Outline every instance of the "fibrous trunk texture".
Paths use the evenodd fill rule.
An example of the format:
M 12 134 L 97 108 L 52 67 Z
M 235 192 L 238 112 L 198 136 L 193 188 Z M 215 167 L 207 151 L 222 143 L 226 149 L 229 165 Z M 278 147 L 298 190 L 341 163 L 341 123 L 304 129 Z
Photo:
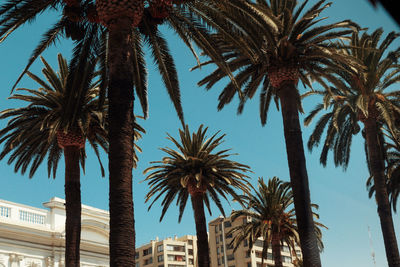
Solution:
M 278 234 L 274 234 L 272 238 L 272 250 L 274 262 L 275 263 L 274 267 L 283 267 L 281 251 L 281 245 L 280 241 L 279 236 Z
M 191 195 L 192 206 L 194 214 L 196 229 L 197 240 L 198 256 L 198 267 L 209 267 L 210 265 L 209 253 L 208 238 L 205 213 L 204 210 L 203 198 L 203 194 L 199 193 Z
M 132 27 L 136 27 L 142 19 L 143 14 L 144 10 L 144 0 L 96 0 L 96 6 L 100 21 L 103 25 L 109 28 L 115 27 L 119 27 L 119 23 L 121 18 L 128 20 L 128 24 Z
M 276 88 L 279 88 L 282 83 L 285 82 L 290 82 L 297 83 L 297 82 L 299 78 L 299 72 L 297 67 L 293 66 L 283 66 L 281 67 L 271 67 L 268 72 L 269 78 L 269 80 L 272 86 Z
M 117 22 L 118 28 L 109 28 L 109 34 L 108 45 L 109 53 L 108 57 L 109 79 L 108 97 L 109 101 L 109 194 L 110 224 L 110 235 L 109 239 L 110 253 L 110 267 L 116 267 L 135 266 L 135 235 L 133 201 L 132 188 L 133 148 L 134 141 L 133 136 L 133 127 L 134 123 L 133 108 L 134 99 L 133 90 L 133 71 L 131 55 L 132 39 L 131 27 L 129 23 L 129 18 L 121 18 Z
M 64 146 L 65 170 L 65 177 L 66 219 L 65 225 L 66 233 L 65 256 L 65 264 L 69 267 L 80 267 L 80 247 L 81 225 L 81 202 L 80 179 L 80 169 L 79 164 L 80 148 L 77 146 Z
M 57 133 L 57 139 L 58 145 L 60 148 L 64 148 L 68 146 L 75 146 L 79 148 L 79 149 L 84 147 L 85 142 L 85 138 L 83 136 L 80 132 L 80 130 L 71 131 L 65 132 L 61 130 L 60 129 Z
M 285 82 L 278 88 L 278 94 L 281 104 L 281 109 L 283 120 L 285 141 L 290 174 L 290 178 L 294 199 L 294 203 L 303 258 L 304 266 L 311 267 L 321 267 L 320 255 L 314 230 L 314 225 L 311 207 L 309 184 L 301 130 L 299 119 L 298 110 L 299 97 L 295 84 L 291 82 Z
M 373 176 L 375 188 L 375 196 L 378 207 L 378 211 L 385 247 L 386 255 L 389 267 L 400 267 L 400 260 L 398 247 L 394 227 L 390 204 L 389 202 L 384 171 L 385 166 L 384 163 L 384 158 L 382 154 L 382 146 L 384 145 L 379 142 L 378 127 L 375 117 L 371 116 L 364 121 L 369 163 L 371 174 Z
M 169 11 L 172 7 L 172 0 L 150 0 L 150 4 L 149 9 L 152 17 L 162 19 L 168 17 L 169 13 Z

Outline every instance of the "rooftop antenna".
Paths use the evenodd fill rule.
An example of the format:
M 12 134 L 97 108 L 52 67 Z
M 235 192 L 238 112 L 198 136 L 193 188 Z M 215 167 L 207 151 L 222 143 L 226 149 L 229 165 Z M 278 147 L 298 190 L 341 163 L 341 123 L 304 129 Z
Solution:
M 368 229 L 369 241 L 370 245 L 371 255 L 373 261 L 374 267 L 376 267 L 375 251 L 374 250 L 372 241 L 371 230 L 370 232 L 370 227 L 368 224 Z

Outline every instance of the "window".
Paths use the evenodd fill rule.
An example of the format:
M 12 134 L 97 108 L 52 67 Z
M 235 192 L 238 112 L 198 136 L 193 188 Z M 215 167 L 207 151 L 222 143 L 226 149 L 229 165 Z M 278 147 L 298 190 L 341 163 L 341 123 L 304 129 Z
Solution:
M 230 233 L 226 235 L 227 240 L 228 238 L 232 238 L 232 233 Z
M 175 255 L 169 254 L 167 255 L 168 261 L 177 261 L 182 262 L 186 260 L 185 256 L 181 255 Z
M 144 250 L 143 251 L 143 256 L 151 255 L 152 253 L 152 247 L 149 248 Z
M 263 241 L 261 240 L 256 240 L 254 244 L 254 246 L 261 247 L 263 247 Z
M 193 245 L 193 240 L 188 240 L 188 244 L 191 245 Z
M 282 246 L 282 251 L 285 252 L 290 252 L 290 250 L 288 246 Z
M 140 267 L 140 263 L 138 262 L 136 262 L 135 265 L 135 267 Z
M 189 259 L 189 264 L 192 265 L 194 264 L 194 260 L 193 259 Z
M 164 251 L 163 250 L 163 245 L 158 245 L 157 247 L 157 251 L 160 252 Z
M 162 262 L 164 259 L 164 255 L 159 255 L 157 258 L 158 262 Z
M 250 258 L 251 254 L 250 250 L 247 250 L 246 253 L 246 258 Z
M 217 247 L 217 254 L 220 254 L 220 247 Z
M 219 236 L 216 236 L 216 244 L 219 244 Z
M 242 242 L 244 242 L 244 247 L 247 247 L 248 245 L 248 240 L 246 239 Z
M 147 265 L 152 264 L 153 260 L 152 258 L 148 258 L 150 259 L 146 259 L 144 262 L 144 265 Z
M 222 246 L 221 246 L 221 253 L 225 252 L 224 251 L 224 247 Z
M 231 227 L 231 222 L 229 221 L 225 221 L 224 224 L 225 229 L 226 228 Z
M 230 261 L 230 260 L 234 260 L 234 254 L 231 254 L 227 256 L 227 260 Z
M 185 252 L 185 250 L 184 246 L 177 246 L 171 245 L 167 245 L 166 248 L 167 251 L 174 251 Z
M 193 249 L 188 249 L 188 253 L 189 255 L 193 255 Z
M 286 263 L 291 263 L 292 262 L 291 257 L 286 256 L 282 256 L 282 261 Z
M 220 258 L 217 259 L 218 265 L 222 265 L 221 264 Z
M 222 231 L 222 224 L 219 224 L 219 231 Z
M 251 262 L 248 262 L 247 265 L 247 267 L 252 267 Z
M 215 233 L 218 233 L 218 225 L 215 225 Z
M 140 255 L 139 252 L 135 252 L 135 258 L 136 260 L 139 259 Z

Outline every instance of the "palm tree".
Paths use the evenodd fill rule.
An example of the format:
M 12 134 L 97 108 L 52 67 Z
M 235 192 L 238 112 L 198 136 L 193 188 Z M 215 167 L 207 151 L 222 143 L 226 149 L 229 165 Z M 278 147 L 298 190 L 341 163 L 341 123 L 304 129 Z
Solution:
M 351 70 L 356 74 L 346 71 L 338 72 L 338 79 L 331 81 L 334 87 L 328 92 L 324 94 L 325 103 L 316 107 L 305 120 L 306 126 L 320 111 L 324 110 L 324 105 L 332 110 L 322 116 L 317 123 L 308 143 L 309 149 L 319 144 L 324 128 L 327 133 L 321 155 L 321 163 L 326 165 L 328 151 L 333 150 L 335 164 L 347 167 L 349 160 L 352 136 L 360 131 L 359 121 L 364 125 L 363 132 L 365 138 L 366 156 L 370 174 L 373 178 L 376 192 L 375 196 L 385 245 L 387 259 L 390 266 L 400 266 L 400 260 L 386 185 L 384 143 L 381 128 L 384 124 L 391 131 L 394 127 L 394 113 L 399 111 L 399 92 L 391 90 L 390 86 L 400 80 L 400 70 L 397 61 L 400 56 L 400 48 L 393 51 L 387 51 L 392 42 L 400 35 L 391 31 L 381 42 L 380 40 L 383 33 L 383 29 L 377 29 L 370 35 L 365 32 L 362 34 L 354 33 L 348 48 L 341 51 L 346 56 L 352 56 L 364 63 L 364 68 Z M 348 66 L 343 65 L 344 68 L 349 70 Z
M 161 221 L 173 200 L 177 197 L 177 205 L 179 208 L 179 216 L 178 220 L 180 223 L 189 195 L 191 200 L 196 226 L 198 253 L 198 266 L 203 267 L 210 267 L 208 240 L 206 221 L 204 209 L 204 204 L 211 215 L 210 198 L 217 206 L 223 215 L 225 215 L 220 199 L 220 196 L 227 200 L 227 195 L 233 196 L 234 199 L 240 200 L 235 191 L 237 188 L 247 193 L 248 189 L 247 175 L 245 173 L 250 171 L 249 167 L 234 161 L 227 159 L 233 154 L 228 154 L 228 149 L 215 151 L 222 142 L 225 135 L 218 136 L 219 131 L 210 138 L 206 137 L 207 129 L 201 125 L 197 131 L 191 135 L 188 126 L 185 126 L 184 130 L 179 130 L 180 138 L 180 142 L 168 135 L 168 139 L 174 143 L 178 150 L 174 150 L 170 148 L 162 148 L 160 149 L 168 155 L 160 161 L 152 162 L 154 165 L 146 169 L 144 173 L 150 172 L 144 180 L 149 182 L 150 190 L 146 196 L 146 202 L 154 197 L 148 209 L 160 198 L 164 196 L 161 204 L 163 208 L 161 214 L 160 221 Z
M 264 0 L 257 1 L 233 0 L 212 4 L 204 4 L 199 1 L 190 8 L 191 12 L 197 15 L 215 29 L 216 33 L 211 36 L 213 45 L 221 49 L 223 58 L 227 63 L 227 67 L 218 66 L 216 70 L 200 81 L 198 85 L 205 85 L 208 90 L 224 77 L 230 77 L 230 81 L 224 88 L 219 96 L 219 104 L 217 108 L 221 109 L 234 98 L 238 92 L 240 102 L 237 113 L 241 113 L 247 100 L 252 98 L 259 87 L 261 87 L 260 100 L 260 111 L 261 123 L 265 125 L 271 100 L 274 99 L 278 107 L 280 102 L 283 121 L 287 155 L 299 233 L 305 266 L 321 266 L 320 257 L 315 234 L 311 205 L 308 177 L 299 117 L 299 112 L 303 112 L 301 105 L 300 94 L 297 85 L 300 79 L 304 85 L 311 87 L 312 79 L 325 85 L 321 77 L 329 77 L 329 73 L 325 72 L 325 66 L 336 66 L 338 61 L 351 65 L 357 65 L 351 59 L 337 53 L 336 46 L 331 41 L 347 36 L 357 25 L 347 20 L 327 25 L 314 26 L 325 18 L 319 18 L 319 14 L 331 5 L 323 0 L 319 1 L 309 9 L 305 10 L 308 1 L 304 1 L 301 5 L 297 5 L 297 1 L 291 0 L 268 1 Z M 204 50 L 211 60 L 202 65 L 221 62 L 218 58 Z M 244 88 L 243 92 L 238 88 Z
M 391 131 L 385 128 L 382 133 L 386 138 L 381 142 L 384 143 L 385 148 L 386 165 L 385 172 L 387 188 L 388 195 L 390 203 L 394 212 L 397 212 L 397 203 L 400 192 L 400 143 L 398 139 L 399 133 L 397 128 Z M 370 198 L 375 194 L 375 190 L 374 181 L 372 176 L 370 176 L 367 181 L 367 189 L 369 193 Z
M 65 163 L 66 231 L 65 260 L 66 266 L 80 266 L 80 258 L 79 254 L 80 244 L 81 216 L 80 165 L 84 168 L 86 155 L 85 150 L 85 143 L 87 139 L 99 160 L 102 175 L 104 176 L 104 170 L 99 157 L 98 145 L 107 152 L 108 148 L 106 122 L 106 106 L 98 107 L 98 81 L 94 81 L 96 62 L 83 62 L 83 71 L 70 72 L 67 62 L 60 53 L 58 57 L 59 73 L 55 72 L 49 64 L 41 57 L 42 61 L 45 66 L 43 70 L 47 82 L 32 73 L 26 73 L 42 87 L 36 90 L 22 88 L 16 90 L 26 94 L 15 94 L 9 98 L 28 102 L 27 107 L 7 109 L 1 112 L 0 119 L 10 119 L 6 127 L 0 131 L 0 143 L 4 144 L 3 150 L 0 155 L 0 160 L 9 155 L 8 165 L 15 163 L 14 171 L 23 173 L 30 167 L 29 178 L 33 176 L 43 160 L 47 157 L 48 175 L 52 173 L 55 179 L 59 159 L 64 153 Z M 67 87 L 67 79 L 73 79 L 74 88 Z
M 102 81 L 100 85 L 100 104 L 105 98 L 105 90 L 108 89 L 109 112 L 108 120 L 109 128 L 109 143 L 110 219 L 110 266 L 133 266 L 135 261 L 135 237 L 132 188 L 133 147 L 131 145 L 134 140 L 132 127 L 134 123 L 133 108 L 135 90 L 146 118 L 148 113 L 147 92 L 147 79 L 146 64 L 144 56 L 144 46 L 148 46 L 179 117 L 183 124 L 183 114 L 180 99 L 180 92 L 175 65 L 166 41 L 157 26 L 163 23 L 169 23 L 189 47 L 194 51 L 189 41 L 188 29 L 182 26 L 188 22 L 178 15 L 179 10 L 171 6 L 171 1 L 147 1 L 148 5 L 144 9 L 144 0 L 110 1 L 112 0 L 8 0 L 0 4 L 0 43 L 21 26 L 32 21 L 49 10 L 55 10 L 59 12 L 59 19 L 48 31 L 43 34 L 41 41 L 34 50 L 25 69 L 17 81 L 18 82 L 41 53 L 61 37 L 72 38 L 75 42 L 73 57 L 70 64 L 75 68 L 79 58 L 92 58 L 96 56 L 100 57 Z M 184 2 L 176 0 L 177 4 Z M 195 35 L 202 36 L 202 32 Z
M 266 185 L 262 178 L 258 178 L 258 190 L 251 194 L 241 196 L 242 203 L 244 203 L 245 209 L 232 212 L 232 222 L 239 218 L 250 218 L 247 222 L 231 229 L 228 234 L 232 234 L 233 238 L 231 244 L 235 251 L 244 240 L 248 240 L 250 250 L 257 239 L 262 238 L 263 240 L 262 261 L 261 265 L 263 266 L 264 261 L 267 257 L 268 246 L 271 244 L 273 257 L 276 267 L 282 267 L 282 261 L 281 250 L 283 243 L 286 243 L 293 253 L 295 250 L 295 244 L 300 244 L 295 213 L 292 206 L 293 202 L 293 194 L 289 182 L 284 182 L 274 176 Z M 320 227 L 326 227 L 320 223 L 314 222 L 318 227 L 315 227 L 315 232 L 318 238 L 318 244 L 321 250 L 323 249 L 323 244 L 321 240 L 321 232 Z M 313 214 L 318 217 L 315 213 Z

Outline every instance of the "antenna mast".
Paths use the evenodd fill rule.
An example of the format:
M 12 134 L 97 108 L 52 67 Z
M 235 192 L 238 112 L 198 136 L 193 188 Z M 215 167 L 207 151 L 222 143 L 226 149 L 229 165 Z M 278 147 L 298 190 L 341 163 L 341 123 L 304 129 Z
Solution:
M 374 267 L 376 267 L 375 251 L 374 250 L 372 241 L 371 230 L 370 232 L 370 227 L 368 224 L 368 229 L 369 241 L 370 245 L 371 255 L 373 261 Z

